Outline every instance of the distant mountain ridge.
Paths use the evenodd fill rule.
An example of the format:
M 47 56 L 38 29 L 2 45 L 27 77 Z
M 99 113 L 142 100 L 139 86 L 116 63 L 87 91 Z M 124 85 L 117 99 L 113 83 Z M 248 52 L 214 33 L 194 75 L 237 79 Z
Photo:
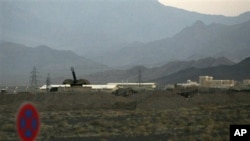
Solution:
M 1 10 L 0 16 L 1 32 L 1 40 L 25 44 L 31 46 L 37 46 L 43 44 L 59 49 L 70 49 L 88 58 L 101 61 L 102 56 L 105 56 L 104 52 L 108 52 L 122 48 L 128 44 L 135 42 L 140 42 L 145 43 L 173 36 L 179 32 L 184 28 L 193 24 L 196 20 L 202 20 L 205 24 L 218 23 L 229 25 L 241 23 L 250 19 L 250 13 L 248 12 L 236 17 L 227 17 L 219 15 L 206 15 L 166 6 L 162 5 L 156 0 L 85 0 L 81 1 L 77 0 L 67 1 L 56 0 L 52 1 L 24 1 L 14 2 L 5 0 L 0 2 Z
M 207 57 L 219 57 L 224 56 L 229 59 L 235 61 L 239 61 L 249 56 L 250 48 L 250 20 L 241 24 L 231 25 L 214 24 L 206 25 L 201 21 L 198 21 L 193 25 L 182 30 L 182 31 L 171 38 L 167 38 L 159 40 L 145 44 L 136 44 L 131 46 L 115 52 L 103 59 L 107 61 L 111 64 L 117 66 L 122 65 L 127 66 L 131 66 L 139 64 L 149 66 L 153 66 L 175 60 L 195 60 Z
M 250 77 L 250 57 L 247 58 L 236 64 L 232 65 L 222 65 L 213 67 L 203 68 L 194 68 L 194 67 L 182 70 L 178 72 L 172 74 L 165 77 L 161 77 L 157 79 L 151 80 L 157 82 L 158 84 L 163 85 L 180 82 L 184 82 L 187 80 L 194 80 L 198 81 L 199 76 L 207 75 L 212 76 L 216 79 L 225 79 L 241 81 L 245 79 L 249 79 Z
M 40 73 L 40 82 L 44 84 L 47 73 L 51 73 L 52 82 L 61 83 L 64 78 L 71 78 L 70 66 L 75 66 L 78 77 L 85 76 L 92 73 L 91 79 L 93 78 L 94 82 L 101 82 L 109 80 L 118 81 L 137 81 L 138 73 L 138 69 L 142 70 L 145 81 L 164 77 L 190 67 L 203 68 L 220 65 L 227 62 L 227 59 L 217 64 L 209 59 L 199 62 L 200 59 L 209 57 L 214 58 L 218 58 L 224 56 L 230 60 L 237 62 L 249 56 L 250 48 L 250 11 L 235 17 L 227 17 L 219 15 L 206 15 L 161 5 L 157 0 L 84 0 L 62 1 L 58 0 L 50 1 L 26 1 L 14 2 L 5 0 L 0 2 L 0 23 L 1 27 L 0 34 L 0 84 L 27 84 L 29 80 L 30 72 L 35 65 Z M 93 76 L 97 72 L 109 69 L 107 66 L 115 68 L 135 68 L 124 70 L 112 70 L 108 72 L 99 73 Z M 31 46 L 39 46 L 35 48 L 28 48 L 20 44 Z M 175 62 L 176 60 L 185 61 L 185 62 Z M 5 41 L 14 42 L 6 44 Z
M 119 82 L 125 82 L 123 83 L 130 82 L 137 82 L 138 78 L 139 70 L 141 71 L 141 77 L 142 81 L 146 82 L 151 80 L 154 79 L 167 76 L 174 73 L 185 69 L 194 67 L 197 68 L 205 68 L 222 65 L 232 65 L 235 63 L 231 61 L 224 57 L 214 58 L 208 57 L 210 58 L 199 59 L 201 60 L 181 61 L 176 61 L 170 62 L 162 66 L 153 68 L 147 68 L 143 66 L 138 66 L 125 70 L 117 70 L 117 69 L 104 72 L 91 74 L 87 76 L 84 76 L 93 82 L 98 83 Z
M 53 82 L 57 77 L 64 78 L 72 78 L 71 72 L 69 67 L 74 66 L 78 74 L 76 75 L 82 75 L 100 71 L 107 70 L 108 68 L 107 66 L 100 64 L 80 56 L 71 51 L 63 50 L 58 50 L 52 49 L 47 46 L 40 46 L 33 48 L 18 44 L 8 42 L 0 43 L 0 51 L 1 49 L 0 56 L 0 85 L 8 84 L 10 85 L 19 84 L 19 85 L 23 84 L 27 85 L 29 82 L 29 77 L 34 65 L 36 67 L 39 73 L 40 78 L 38 78 L 42 84 L 44 83 L 48 73 L 50 73 L 51 78 Z

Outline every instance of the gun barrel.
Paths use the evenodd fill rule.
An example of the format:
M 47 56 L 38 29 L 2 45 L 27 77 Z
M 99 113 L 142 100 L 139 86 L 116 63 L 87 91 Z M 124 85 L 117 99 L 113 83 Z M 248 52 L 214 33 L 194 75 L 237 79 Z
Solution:
M 77 82 L 77 80 L 76 75 L 74 69 L 74 67 L 71 67 L 71 69 L 74 81 L 73 81 L 75 85 Z

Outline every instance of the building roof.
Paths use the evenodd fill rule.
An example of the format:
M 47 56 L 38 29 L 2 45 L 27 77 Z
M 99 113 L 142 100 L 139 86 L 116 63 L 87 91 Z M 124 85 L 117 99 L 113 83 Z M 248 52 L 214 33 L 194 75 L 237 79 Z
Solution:
M 67 84 L 52 84 L 48 86 L 50 88 L 62 87 L 63 88 L 67 87 L 71 87 L 71 85 Z M 43 86 L 38 89 L 44 90 L 42 89 L 47 89 L 47 86 L 48 85 L 43 85 Z
M 86 88 L 86 87 L 90 88 L 89 87 L 93 89 L 113 89 L 117 87 L 117 85 L 83 85 L 81 86 Z
M 154 83 L 109 83 L 106 85 L 157 85 Z

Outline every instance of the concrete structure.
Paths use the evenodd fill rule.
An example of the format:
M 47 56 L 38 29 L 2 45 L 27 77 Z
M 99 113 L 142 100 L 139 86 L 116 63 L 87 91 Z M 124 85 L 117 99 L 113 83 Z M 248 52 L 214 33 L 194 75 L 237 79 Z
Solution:
M 52 84 L 48 86 L 49 89 L 54 88 L 67 88 L 72 87 L 68 84 L 62 84 L 60 85 L 56 84 Z M 47 89 L 47 85 L 44 85 L 38 89 L 42 90 L 46 90 Z
M 8 93 L 7 90 L 8 89 L 1 89 L 0 92 L 1 94 L 5 94 Z
M 156 88 L 156 84 L 154 83 L 109 83 L 106 85 L 116 85 L 118 89 L 119 88 L 138 88 L 150 90 L 154 90 Z
M 211 76 L 199 76 L 199 82 L 200 86 L 202 86 L 206 87 L 207 84 L 205 84 L 209 81 L 213 80 L 213 77 Z
M 165 86 L 166 91 L 167 90 L 171 90 L 175 89 L 175 85 L 173 84 L 169 84 Z
M 250 79 L 245 79 L 247 80 L 243 80 L 243 85 L 249 85 L 250 87 Z
M 68 84 L 59 84 L 61 85 L 56 84 L 52 84 L 48 86 L 46 85 L 44 85 L 38 89 L 41 91 L 46 91 L 48 87 L 49 91 L 55 92 L 58 91 L 66 91 L 66 88 L 70 88 L 71 86 Z
M 234 86 L 235 85 L 235 81 L 233 80 L 214 80 L 212 76 L 200 76 L 199 79 L 199 83 L 201 87 L 216 88 L 230 88 Z
M 185 87 L 183 88 L 192 87 L 196 87 L 200 85 L 200 84 L 194 81 L 189 80 L 188 79 L 186 83 L 177 83 L 176 86 L 179 87 Z
M 82 85 L 83 88 L 89 88 L 93 91 L 103 91 L 110 92 L 114 91 L 118 89 L 117 85 L 115 85 L 109 84 L 111 85 L 107 84 L 105 85 Z
M 81 86 L 73 86 L 73 88 L 70 84 L 54 85 L 49 85 L 48 87 L 51 93 L 52 92 L 58 92 L 56 91 L 65 92 L 90 92 L 97 91 L 112 92 L 120 88 L 135 88 L 141 89 L 152 90 L 156 88 L 156 84 L 154 83 L 109 83 L 104 85 L 94 84 L 85 84 Z M 40 87 L 40 91 L 46 91 L 47 89 L 47 85 L 42 85 L 44 86 Z

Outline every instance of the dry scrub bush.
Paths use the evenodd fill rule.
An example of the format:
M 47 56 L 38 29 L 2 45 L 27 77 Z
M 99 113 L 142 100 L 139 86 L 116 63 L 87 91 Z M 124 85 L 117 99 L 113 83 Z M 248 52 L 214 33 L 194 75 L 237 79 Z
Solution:
M 100 120 L 94 120 L 90 122 L 90 124 L 96 127 L 101 126 L 103 126 L 103 122 Z
M 0 140 L 7 140 L 8 139 L 8 135 L 5 134 L 0 131 Z
M 2 131 L 13 132 L 17 131 L 16 130 L 15 127 L 13 123 L 12 124 L 10 123 L 6 123 L 2 125 L 1 128 Z
M 69 125 L 67 121 L 65 120 L 62 121 L 58 123 L 58 127 L 61 129 L 65 129 L 65 128 L 69 127 Z
M 85 133 L 86 131 L 85 127 L 84 127 L 81 125 L 74 125 L 72 128 L 72 130 L 74 133 L 81 134 Z

